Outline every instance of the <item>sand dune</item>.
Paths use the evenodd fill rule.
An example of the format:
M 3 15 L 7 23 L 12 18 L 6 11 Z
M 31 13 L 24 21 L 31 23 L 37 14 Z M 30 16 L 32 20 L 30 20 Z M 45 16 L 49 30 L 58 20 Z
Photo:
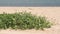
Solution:
M 23 31 L 19 30 L 15 31 L 17 30 L 8 30 L 10 29 L 5 30 L 1 30 L 0 33 L 1 34 L 60 34 L 60 7 L 0 7 L 0 14 L 4 12 L 8 13 L 12 13 L 25 11 L 30 12 L 33 14 L 38 15 L 45 16 L 51 21 L 55 24 L 56 25 L 54 25 L 50 28 L 49 29 L 45 29 L 45 31 L 39 30 L 37 30 L 37 31 L 33 29 L 31 30 L 27 30 Z

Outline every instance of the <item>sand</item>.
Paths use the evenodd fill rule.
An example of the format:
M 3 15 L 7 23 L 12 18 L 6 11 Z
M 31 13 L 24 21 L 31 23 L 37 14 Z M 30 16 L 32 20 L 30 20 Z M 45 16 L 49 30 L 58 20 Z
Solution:
M 25 11 L 30 12 L 35 15 L 36 15 L 40 16 L 38 15 L 45 16 L 51 21 L 53 21 L 51 22 L 55 24 L 50 28 L 43 30 L 45 31 L 39 30 L 33 30 L 35 29 L 29 30 L 9 30 L 11 29 L 4 30 L 0 30 L 0 34 L 60 34 L 60 7 L 0 7 L 0 14 L 4 12 L 8 13 L 12 13 Z

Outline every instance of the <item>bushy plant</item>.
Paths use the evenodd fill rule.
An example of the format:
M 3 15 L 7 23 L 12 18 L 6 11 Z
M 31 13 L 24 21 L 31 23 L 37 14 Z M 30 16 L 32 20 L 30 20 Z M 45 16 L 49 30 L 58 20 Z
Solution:
M 15 29 L 24 29 L 22 30 L 29 29 L 42 29 L 43 30 L 45 28 L 50 28 L 51 27 L 51 23 L 44 17 L 33 15 L 31 13 L 25 12 L 21 12 L 19 13 L 8 14 L 6 13 L 0 14 L 0 29 L 6 29 L 10 28 Z

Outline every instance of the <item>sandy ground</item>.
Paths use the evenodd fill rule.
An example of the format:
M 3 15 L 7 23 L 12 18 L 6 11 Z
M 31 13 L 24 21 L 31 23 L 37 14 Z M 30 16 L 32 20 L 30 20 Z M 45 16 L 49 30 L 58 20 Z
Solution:
M 4 30 L 0 30 L 0 34 L 60 34 L 60 7 L 0 7 L 0 14 L 4 12 L 8 13 L 12 13 L 24 11 L 31 12 L 33 14 L 38 15 L 45 16 L 51 21 L 53 21 L 51 22 L 55 24 L 50 28 L 43 30 L 45 31 L 39 30 L 33 30 L 35 29 L 29 30 L 23 30 L 25 31 L 21 30 L 16 30 L 18 31 L 14 30 L 8 30 L 10 29 Z

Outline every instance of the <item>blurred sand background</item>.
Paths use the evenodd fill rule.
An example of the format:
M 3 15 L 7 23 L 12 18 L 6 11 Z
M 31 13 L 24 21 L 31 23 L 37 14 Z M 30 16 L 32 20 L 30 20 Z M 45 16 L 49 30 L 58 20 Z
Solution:
M 0 7 L 0 14 L 4 12 L 9 13 L 13 13 L 25 11 L 30 12 L 33 14 L 37 15 L 46 16 L 49 20 L 53 22 L 55 24 L 50 28 L 43 30 L 45 31 L 39 30 L 33 30 L 35 29 L 29 30 L 23 30 L 25 31 L 21 30 L 16 30 L 18 31 L 14 30 L 8 30 L 10 29 L 4 30 L 0 30 L 0 34 L 60 34 L 60 7 Z

